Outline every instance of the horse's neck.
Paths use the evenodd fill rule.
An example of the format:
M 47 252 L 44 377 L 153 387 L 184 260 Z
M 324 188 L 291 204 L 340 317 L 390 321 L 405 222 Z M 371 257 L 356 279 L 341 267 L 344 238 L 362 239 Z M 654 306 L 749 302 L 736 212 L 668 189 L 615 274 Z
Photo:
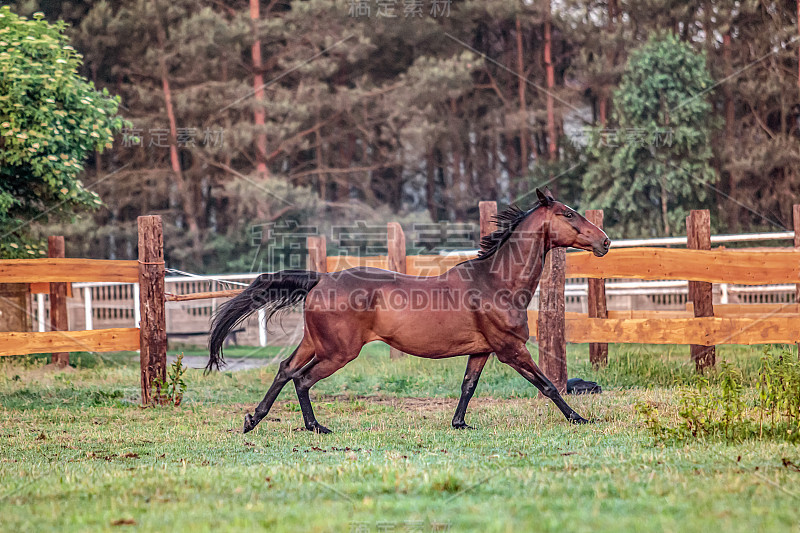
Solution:
M 511 237 L 497 252 L 489 270 L 489 275 L 492 279 L 492 286 L 513 291 L 529 290 L 531 294 L 535 291 L 542 273 L 544 258 L 549 249 L 547 234 L 541 231 L 534 236 L 528 235 L 524 236 L 516 235 Z

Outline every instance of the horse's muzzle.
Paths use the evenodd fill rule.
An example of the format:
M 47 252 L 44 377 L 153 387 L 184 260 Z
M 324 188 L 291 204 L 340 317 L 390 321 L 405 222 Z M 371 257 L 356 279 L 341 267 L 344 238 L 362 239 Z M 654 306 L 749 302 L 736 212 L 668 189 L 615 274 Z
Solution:
M 598 257 L 602 257 L 608 253 L 610 246 L 610 240 L 606 237 L 601 243 L 595 244 L 592 248 L 594 255 Z

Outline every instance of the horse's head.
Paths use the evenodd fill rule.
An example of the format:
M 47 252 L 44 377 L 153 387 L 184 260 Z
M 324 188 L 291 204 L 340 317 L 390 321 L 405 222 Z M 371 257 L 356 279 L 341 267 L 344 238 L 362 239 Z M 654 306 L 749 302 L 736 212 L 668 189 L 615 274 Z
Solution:
M 536 188 L 537 195 L 542 207 L 547 209 L 549 213 L 549 233 L 552 247 L 571 247 L 591 251 L 598 257 L 604 256 L 609 251 L 610 241 L 605 232 L 590 222 L 572 208 L 554 199 L 549 191 L 543 192 Z

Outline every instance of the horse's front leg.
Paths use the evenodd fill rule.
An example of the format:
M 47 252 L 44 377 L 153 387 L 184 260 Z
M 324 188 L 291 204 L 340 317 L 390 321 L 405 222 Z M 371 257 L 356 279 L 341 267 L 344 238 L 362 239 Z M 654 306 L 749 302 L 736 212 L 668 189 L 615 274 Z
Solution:
M 554 385 L 534 362 L 524 343 L 495 351 L 499 360 L 509 365 L 535 386 L 548 398 L 553 401 L 559 409 L 570 422 L 580 424 L 588 422 L 568 405 Z
M 490 353 L 480 353 L 480 354 L 470 355 L 469 357 L 464 379 L 462 383 L 462 390 L 458 405 L 452 421 L 452 426 L 457 429 L 474 429 L 465 423 L 465 414 L 470 400 L 475 390 L 482 371 Z

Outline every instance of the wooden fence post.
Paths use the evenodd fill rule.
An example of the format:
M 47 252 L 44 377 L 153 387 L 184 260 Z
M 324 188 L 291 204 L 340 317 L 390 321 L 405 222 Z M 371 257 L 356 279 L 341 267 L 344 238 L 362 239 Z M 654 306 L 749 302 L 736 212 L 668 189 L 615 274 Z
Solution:
M 702 250 L 711 250 L 710 234 L 711 235 L 709 210 L 692 210 L 686 219 L 687 237 L 687 248 Z M 704 282 L 689 281 L 689 298 L 693 303 L 694 317 L 714 317 L 712 283 Z M 691 345 L 690 350 L 691 358 L 695 362 L 697 371 L 701 372 L 707 367 L 715 365 L 715 346 Z
M 166 356 L 167 346 L 165 304 L 165 266 L 164 262 L 162 221 L 160 216 L 141 216 L 137 218 L 138 228 L 139 283 L 140 331 L 140 352 L 142 403 L 145 406 L 161 402 L 166 391 L 161 391 L 159 386 L 153 391 L 154 381 L 159 380 L 162 384 L 166 379 Z
M 800 251 L 800 204 L 793 204 L 793 220 L 794 242 L 795 251 Z M 795 304 L 800 304 L 800 283 L 796 284 Z M 798 360 L 800 360 L 800 341 L 796 345 L 798 349 Z
M 327 272 L 327 248 L 326 239 L 324 235 L 320 236 L 307 236 L 308 262 L 308 269 L 314 271 L 322 273 Z
M 495 218 L 498 212 L 497 203 L 493 201 L 479 201 L 480 225 L 480 239 L 489 235 L 497 229 Z
M 69 331 L 67 304 L 66 300 L 67 294 L 67 284 L 60 282 L 50 282 L 49 287 L 50 315 L 50 327 L 51 331 Z M 65 244 L 63 236 L 50 236 L 48 239 L 48 257 L 53 258 L 65 258 Z M 69 365 L 69 352 L 51 353 L 51 363 L 58 367 L 65 367 Z
M 404 233 L 400 224 L 396 222 L 389 222 L 387 225 L 387 246 L 388 252 L 387 256 L 388 270 L 404 274 L 406 273 L 406 243 Z
M 407 270 L 406 253 L 406 243 L 404 233 L 400 224 L 396 222 L 389 222 L 387 225 L 387 262 L 388 270 L 399 273 L 405 274 Z M 397 359 L 405 357 L 405 353 L 390 346 L 390 359 Z M 406 301 L 410 302 L 410 298 Z
M 547 255 L 540 283 L 538 325 L 539 367 L 561 393 L 565 393 L 567 378 L 565 327 L 565 271 L 566 253 L 564 248 L 556 248 L 550 250 Z
M 605 279 L 599 278 L 588 278 L 588 284 L 587 305 L 589 318 L 608 318 L 607 302 L 605 288 Z M 608 362 L 608 343 L 590 343 L 589 349 L 590 355 L 590 361 L 593 367 L 607 366 Z M 586 210 L 586 219 L 602 230 L 604 215 L 603 210 Z

